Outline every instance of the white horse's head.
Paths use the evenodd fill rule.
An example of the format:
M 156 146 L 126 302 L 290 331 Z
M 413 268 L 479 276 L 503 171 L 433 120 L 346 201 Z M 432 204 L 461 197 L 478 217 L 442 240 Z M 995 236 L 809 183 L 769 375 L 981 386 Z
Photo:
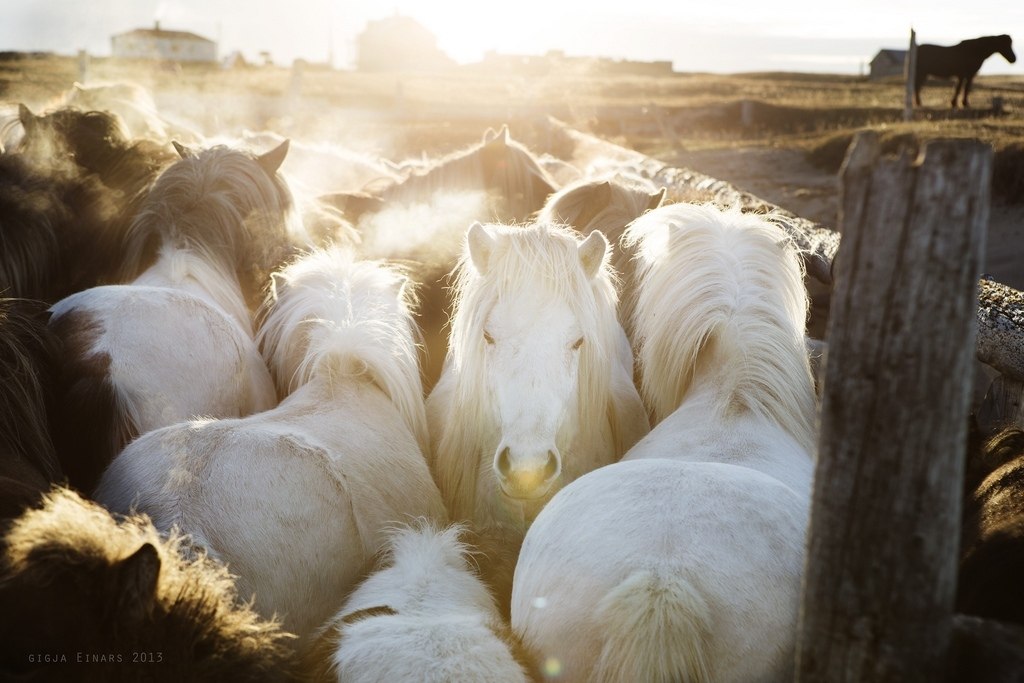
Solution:
M 525 228 L 475 224 L 468 231 L 466 253 L 459 268 L 449 356 L 450 370 L 458 375 L 454 409 L 438 449 L 438 459 L 478 458 L 479 462 L 451 462 L 440 477 L 451 498 L 453 481 L 466 487 L 454 504 L 455 510 L 465 509 L 466 497 L 503 493 L 507 502 L 533 502 L 553 494 L 571 448 L 583 430 L 600 434 L 607 421 L 611 364 L 615 355 L 617 327 L 613 281 L 607 266 L 608 243 L 598 231 L 583 240 L 565 228 L 541 224 Z M 468 481 L 467 471 L 476 473 L 475 481 Z M 574 477 L 581 472 L 576 463 Z

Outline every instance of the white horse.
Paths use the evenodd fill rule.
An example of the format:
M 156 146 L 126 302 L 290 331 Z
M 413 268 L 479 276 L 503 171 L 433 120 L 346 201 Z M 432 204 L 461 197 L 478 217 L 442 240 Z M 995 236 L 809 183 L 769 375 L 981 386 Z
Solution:
M 268 409 L 276 403 L 273 383 L 253 339 L 251 316 L 245 297 L 263 288 L 273 264 L 288 250 L 290 236 L 300 230 L 287 187 L 276 172 L 288 149 L 286 144 L 260 156 L 218 146 L 197 153 L 179 146 L 182 157 L 158 178 L 131 225 L 126 240 L 125 285 L 98 286 L 72 295 L 53 305 L 51 325 L 65 345 L 56 432 L 57 448 L 72 484 L 86 491 L 94 486 L 103 467 L 136 435 L 198 416 L 236 417 Z
M 415 516 L 444 522 L 447 516 L 423 455 L 428 439 L 405 276 L 377 263 L 354 261 L 349 253 L 334 249 L 311 253 L 276 274 L 274 293 L 259 334 L 262 348 L 284 400 L 273 410 L 239 419 L 191 421 L 148 433 L 128 446 L 104 474 L 95 498 L 116 512 L 136 508 L 150 515 L 160 530 L 177 526 L 238 574 L 240 594 L 255 593 L 255 606 L 263 615 L 280 614 L 289 630 L 304 638 L 336 611 L 386 541 L 386 526 Z
M 791 677 L 813 462 L 814 391 L 803 336 L 807 304 L 799 258 L 781 230 L 764 218 L 691 205 L 670 205 L 646 214 L 630 227 L 625 238 L 638 243 L 640 288 L 635 315 L 644 396 L 659 424 L 619 462 L 584 476 L 562 490 L 537 517 L 524 541 L 515 574 L 512 601 L 512 627 L 536 661 L 564 681 L 782 681 Z
M 276 409 L 237 420 L 196 420 L 151 432 L 132 442 L 104 474 L 95 498 L 116 512 L 135 508 L 150 515 L 162 530 L 176 525 L 238 573 L 241 594 L 255 593 L 256 608 L 263 614 L 280 613 L 288 629 L 304 638 L 333 614 L 385 542 L 385 527 L 412 516 L 445 521 L 444 507 L 423 455 L 428 439 L 407 283 L 401 274 L 376 262 L 354 261 L 349 253 L 336 249 L 310 253 L 275 275 L 273 296 L 258 336 L 284 401 Z
M 566 228 L 541 224 L 524 227 L 474 224 L 468 231 L 466 251 L 457 270 L 454 310 L 446 368 L 427 402 L 431 433 L 434 474 L 455 521 L 471 521 L 477 530 L 491 529 L 517 546 L 530 521 L 562 485 L 599 466 L 614 462 L 649 430 L 647 416 L 632 380 L 632 358 L 624 332 L 616 319 L 615 292 L 607 262 L 607 240 L 597 231 L 583 241 Z M 502 596 L 512 576 L 488 578 Z
M 428 524 L 420 528 L 404 528 L 393 533 L 388 552 L 389 566 L 371 575 L 353 592 L 337 615 L 328 623 L 311 658 L 316 680 L 355 683 L 414 681 L 422 683 L 448 683 L 455 680 L 467 683 L 525 683 L 529 680 L 522 665 L 516 658 L 517 648 L 486 587 L 470 567 L 469 549 L 459 541 L 460 526 L 439 530 Z

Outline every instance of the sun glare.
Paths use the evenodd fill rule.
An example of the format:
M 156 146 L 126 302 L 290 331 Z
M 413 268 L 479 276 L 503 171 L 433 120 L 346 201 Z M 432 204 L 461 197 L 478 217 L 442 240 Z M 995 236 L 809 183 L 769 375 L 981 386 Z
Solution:
M 494 8 L 482 3 L 468 3 L 458 0 L 443 0 L 426 3 L 419 0 L 402 0 L 394 4 L 395 11 L 415 19 L 433 32 L 438 40 L 438 47 L 458 63 L 466 63 L 480 60 L 488 50 L 506 51 L 523 42 L 509 36 L 521 36 L 525 28 L 521 17 L 532 15 L 536 2 L 517 3 L 516 13 L 495 12 Z

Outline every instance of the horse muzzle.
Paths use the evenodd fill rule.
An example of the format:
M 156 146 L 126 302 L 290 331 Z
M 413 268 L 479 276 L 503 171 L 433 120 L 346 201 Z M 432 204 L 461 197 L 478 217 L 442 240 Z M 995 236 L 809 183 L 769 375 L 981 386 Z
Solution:
M 509 446 L 501 446 L 495 458 L 493 468 L 502 492 L 510 498 L 518 500 L 535 500 L 546 495 L 560 475 L 561 463 L 557 450 L 551 449 L 532 457 L 517 457 Z

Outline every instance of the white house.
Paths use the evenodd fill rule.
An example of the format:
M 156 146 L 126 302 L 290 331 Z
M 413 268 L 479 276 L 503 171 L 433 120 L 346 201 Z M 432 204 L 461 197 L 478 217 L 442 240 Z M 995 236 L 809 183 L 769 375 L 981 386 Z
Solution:
M 112 55 L 117 58 L 134 59 L 145 59 L 178 62 L 217 62 L 217 43 L 190 32 L 162 30 L 158 21 L 153 29 L 137 29 L 112 36 Z

